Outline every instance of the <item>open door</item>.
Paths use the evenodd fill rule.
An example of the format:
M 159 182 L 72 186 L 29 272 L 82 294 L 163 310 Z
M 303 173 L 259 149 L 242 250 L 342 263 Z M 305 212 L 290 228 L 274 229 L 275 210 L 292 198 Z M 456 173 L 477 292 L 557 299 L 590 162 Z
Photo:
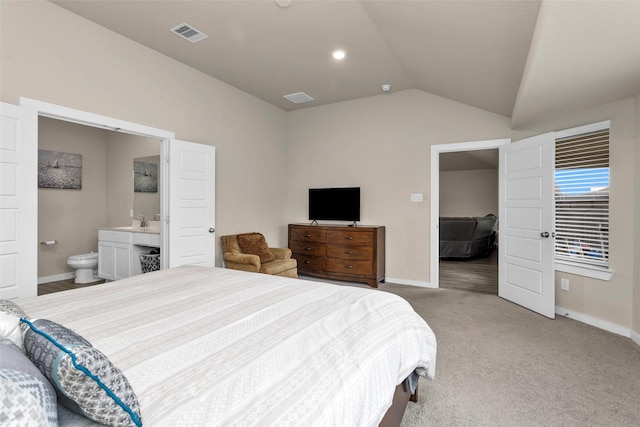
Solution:
M 499 194 L 500 225 L 499 238 L 500 253 L 499 262 L 499 296 L 550 318 L 555 318 L 554 250 L 553 234 L 554 218 L 553 193 L 554 159 L 554 141 L 553 132 L 522 140 L 500 147 Z
M 215 147 L 206 145 L 171 139 L 169 146 L 169 225 L 169 267 L 176 267 L 181 265 L 194 264 L 209 266 L 215 266 Z
M 37 174 L 37 114 L 26 108 L 0 102 L 0 299 L 10 299 L 37 296 Z M 36 126 L 33 130 L 30 126 Z

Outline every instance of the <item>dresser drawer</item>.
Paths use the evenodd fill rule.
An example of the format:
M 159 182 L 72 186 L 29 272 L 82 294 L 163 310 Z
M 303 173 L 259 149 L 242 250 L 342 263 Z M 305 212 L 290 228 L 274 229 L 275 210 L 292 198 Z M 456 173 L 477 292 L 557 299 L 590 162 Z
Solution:
M 327 258 L 327 271 L 334 273 L 359 275 L 360 274 L 365 275 L 372 274 L 373 270 L 373 264 L 371 260 L 366 261 L 362 260 L 348 260 L 333 258 Z
M 310 242 L 292 241 L 290 244 L 290 248 L 293 253 L 303 255 L 321 256 L 322 257 L 326 256 L 326 244 Z
M 297 261 L 299 270 L 311 270 L 322 271 L 326 270 L 326 258 L 322 257 L 312 256 L 307 256 L 300 254 L 294 254 L 293 256 Z
M 327 241 L 336 244 L 361 245 L 371 245 L 373 242 L 373 233 L 365 231 L 360 232 L 348 230 L 327 230 Z
M 326 230 L 310 226 L 308 227 L 291 227 L 290 232 L 290 239 L 296 241 L 326 243 Z
M 340 245 L 335 245 L 331 244 L 327 246 L 327 257 L 331 258 L 335 258 L 353 260 L 371 260 L 373 255 L 373 250 L 372 246 L 368 246 Z

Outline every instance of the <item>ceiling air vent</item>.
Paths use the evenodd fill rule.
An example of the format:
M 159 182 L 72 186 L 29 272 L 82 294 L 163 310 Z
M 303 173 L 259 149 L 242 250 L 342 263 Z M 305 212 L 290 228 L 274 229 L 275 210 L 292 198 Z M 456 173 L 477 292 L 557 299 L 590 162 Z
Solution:
M 183 23 L 169 30 L 178 35 L 191 42 L 191 43 L 195 43 L 205 39 L 209 36 L 199 31 L 193 27 L 185 23 Z
M 297 104 L 312 101 L 315 99 L 303 92 L 297 92 L 299 93 L 288 94 L 283 97 L 293 103 Z

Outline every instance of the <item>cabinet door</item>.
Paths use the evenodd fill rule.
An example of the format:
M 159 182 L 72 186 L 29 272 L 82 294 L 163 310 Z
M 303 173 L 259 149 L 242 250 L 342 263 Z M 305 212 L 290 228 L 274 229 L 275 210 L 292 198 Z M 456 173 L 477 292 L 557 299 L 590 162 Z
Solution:
M 122 243 L 109 242 L 99 241 L 99 261 L 98 276 L 107 280 L 116 280 L 129 277 L 130 275 L 130 252 L 131 248 L 130 244 Z
M 99 241 L 98 249 L 99 255 L 98 272 L 98 276 L 106 280 L 115 280 L 115 261 L 113 251 L 113 243 L 109 242 Z

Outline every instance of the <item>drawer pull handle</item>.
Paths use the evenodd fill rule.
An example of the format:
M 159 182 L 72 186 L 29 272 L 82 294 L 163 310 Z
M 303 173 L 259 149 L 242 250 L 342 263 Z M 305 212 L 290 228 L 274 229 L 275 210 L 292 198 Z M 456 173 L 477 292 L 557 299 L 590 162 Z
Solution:
M 312 236 L 309 234 L 305 234 L 304 236 L 305 238 L 309 238 Z
M 351 269 L 354 267 L 351 265 L 345 265 L 345 268 L 347 269 Z
M 349 236 L 345 237 L 345 240 L 353 240 L 353 237 L 352 236 Z
M 303 263 L 304 264 L 309 265 L 307 264 L 311 264 L 311 261 L 307 260 L 304 260 Z
M 344 253 L 348 255 L 352 255 L 353 253 L 353 251 L 345 251 Z
M 306 251 L 310 251 L 313 249 L 310 247 L 305 247 L 304 250 Z

